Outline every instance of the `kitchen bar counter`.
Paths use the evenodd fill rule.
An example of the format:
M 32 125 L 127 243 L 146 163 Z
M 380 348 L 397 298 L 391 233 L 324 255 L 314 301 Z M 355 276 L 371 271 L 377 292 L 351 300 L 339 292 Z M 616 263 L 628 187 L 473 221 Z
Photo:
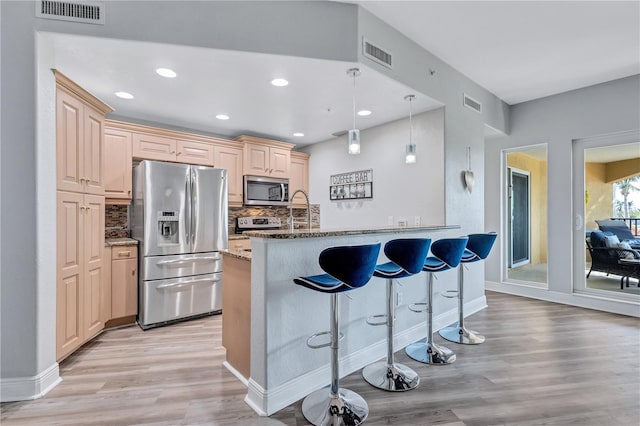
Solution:
M 391 226 L 385 227 L 378 227 L 346 229 L 311 229 L 311 231 L 305 230 L 296 230 L 292 232 L 288 230 L 256 231 L 247 231 L 243 232 L 243 236 L 276 239 L 293 239 L 342 236 L 353 235 L 400 233 L 409 233 L 419 231 L 433 231 L 449 229 L 459 229 L 459 226 L 444 226 L 413 226 L 395 227 Z
M 400 238 L 429 238 L 433 240 L 460 236 L 460 226 L 421 226 L 409 227 L 298 231 L 249 231 L 244 234 L 251 237 L 251 260 L 242 264 L 250 265 L 250 298 L 243 303 L 249 304 L 250 328 L 250 350 L 249 377 L 242 370 L 247 368 L 230 362 L 224 364 L 248 386 L 245 401 L 260 415 L 270 415 L 321 387 L 329 384 L 331 375 L 329 348 L 312 350 L 305 344 L 309 335 L 329 329 L 330 295 L 316 292 L 292 283 L 295 277 L 324 273 L 318 263 L 318 256 L 323 249 L 335 246 L 381 242 L 382 246 L 389 240 Z M 386 285 L 383 279 L 373 278 L 367 285 L 339 298 L 340 328 L 345 337 L 340 346 L 340 372 L 343 377 L 386 355 L 386 327 L 371 327 L 366 322 L 367 317 L 383 313 L 386 305 Z M 418 314 L 407 309 L 410 304 L 426 301 L 426 274 L 419 274 L 405 279 L 398 289 L 395 330 L 395 343 L 398 350 L 426 336 L 426 314 Z M 434 285 L 434 331 L 457 321 L 457 301 L 439 295 L 445 290 L 456 289 L 458 271 L 452 270 L 440 273 Z M 483 261 L 468 265 L 470 271 L 465 277 L 465 314 L 470 315 L 485 307 Z M 224 297 L 223 319 L 227 311 L 227 305 L 235 309 L 235 301 Z M 225 257 L 225 273 L 228 260 L 241 262 L 231 250 Z M 381 248 L 378 263 L 387 261 Z

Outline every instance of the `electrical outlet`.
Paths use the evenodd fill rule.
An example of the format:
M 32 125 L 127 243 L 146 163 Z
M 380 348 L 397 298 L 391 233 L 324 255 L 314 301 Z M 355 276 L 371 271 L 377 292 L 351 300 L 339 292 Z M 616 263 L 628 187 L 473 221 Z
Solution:
M 414 225 L 418 226 L 421 225 L 421 217 L 419 216 L 415 216 L 414 219 Z
M 408 220 L 405 218 L 399 218 L 397 224 L 400 227 L 404 227 L 408 226 Z
M 388 216 L 387 226 L 388 225 L 393 226 L 394 224 L 394 217 L 390 215 L 391 216 Z

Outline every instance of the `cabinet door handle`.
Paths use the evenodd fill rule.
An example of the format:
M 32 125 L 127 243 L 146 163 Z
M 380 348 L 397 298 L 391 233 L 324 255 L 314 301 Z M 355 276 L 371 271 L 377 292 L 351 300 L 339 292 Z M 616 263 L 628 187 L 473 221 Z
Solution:
M 85 181 L 87 180 L 83 177 L 82 177 L 80 178 L 79 179 L 80 184 L 81 184 Z
M 127 193 L 129 195 L 131 195 L 131 190 L 128 190 Z
M 136 272 L 136 269 L 135 268 L 131 270 L 131 275 L 134 276 Z
M 178 152 L 177 155 L 178 156 L 182 155 L 182 152 Z
M 175 151 L 170 151 L 170 154 L 175 154 Z

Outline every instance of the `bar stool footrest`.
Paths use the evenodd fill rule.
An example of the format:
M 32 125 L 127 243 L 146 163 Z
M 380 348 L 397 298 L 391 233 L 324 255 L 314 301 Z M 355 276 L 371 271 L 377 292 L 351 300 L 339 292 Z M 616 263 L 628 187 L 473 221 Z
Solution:
M 369 325 L 376 326 L 387 325 L 387 315 L 385 314 L 378 314 L 380 315 L 375 315 L 371 316 L 366 319 L 366 323 Z M 384 319 L 384 321 L 379 321 L 380 317 Z
M 425 302 L 420 302 L 418 303 L 410 304 L 407 308 L 413 312 L 420 313 L 427 312 L 427 303 Z
M 312 335 L 307 339 L 306 344 L 309 348 L 316 349 L 327 347 L 331 345 L 331 341 L 324 343 L 319 344 L 315 344 L 311 343 L 312 340 L 321 336 L 330 335 L 331 335 L 331 331 L 326 331 L 322 332 L 316 333 Z M 343 339 L 344 338 L 344 334 L 340 332 L 339 335 L 339 341 Z
M 457 290 L 446 290 L 440 293 L 441 295 L 442 296 L 446 298 L 457 298 L 459 295 L 459 291 Z

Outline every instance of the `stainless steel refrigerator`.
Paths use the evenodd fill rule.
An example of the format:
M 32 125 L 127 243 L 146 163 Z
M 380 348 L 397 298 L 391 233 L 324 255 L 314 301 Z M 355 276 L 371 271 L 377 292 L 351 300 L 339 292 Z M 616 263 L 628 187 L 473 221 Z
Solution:
M 179 320 L 221 312 L 222 302 L 222 258 L 219 250 L 227 248 L 228 232 L 227 170 L 201 166 L 158 162 L 145 160 L 134 167 L 133 188 L 133 203 L 131 215 L 132 237 L 139 241 L 139 299 L 138 322 L 143 329 L 164 325 Z

